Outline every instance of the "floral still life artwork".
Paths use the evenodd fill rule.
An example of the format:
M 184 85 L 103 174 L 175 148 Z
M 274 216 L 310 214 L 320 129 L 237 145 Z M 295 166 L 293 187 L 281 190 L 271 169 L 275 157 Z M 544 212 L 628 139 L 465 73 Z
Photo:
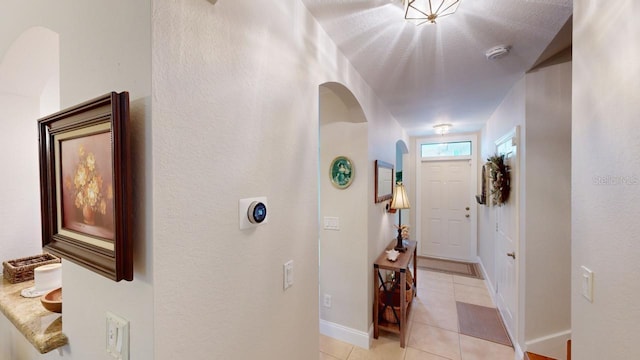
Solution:
M 111 134 L 107 132 L 80 138 L 66 140 L 61 143 L 62 213 L 62 228 L 110 240 L 114 239 L 115 226 L 113 211 L 114 207 L 112 163 L 111 156 Z

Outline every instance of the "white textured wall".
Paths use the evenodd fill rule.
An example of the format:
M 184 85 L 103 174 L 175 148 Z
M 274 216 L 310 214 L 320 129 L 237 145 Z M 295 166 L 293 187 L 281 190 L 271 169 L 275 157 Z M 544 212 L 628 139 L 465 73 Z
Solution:
M 518 81 L 505 97 L 481 131 L 479 168 L 481 172 L 481 165 L 485 163 L 487 158 L 496 153 L 495 141 L 511 131 L 516 126 L 521 125 L 521 139 L 527 131 L 523 128 L 525 121 L 525 103 L 526 83 L 524 77 Z M 483 206 L 478 206 L 478 255 L 487 273 L 490 282 L 495 289 L 496 284 L 495 263 L 495 214 L 491 207 Z M 524 144 L 518 148 L 522 160 Z M 526 164 L 520 163 L 521 172 L 526 171 Z M 520 199 L 521 210 L 525 202 L 524 199 Z M 521 186 L 524 176 L 520 176 Z
M 214 6 L 205 1 L 156 1 L 151 9 L 150 1 L 88 1 L 84 2 L 33 0 L 1 3 L 0 13 L 13 15 L 0 23 L 0 55 L 27 28 L 40 25 L 51 29 L 60 35 L 60 95 L 63 108 L 110 91 L 130 90 L 132 109 L 135 210 L 135 281 L 115 284 L 66 261 L 62 276 L 65 289 L 64 331 L 71 341 L 63 350 L 64 359 L 107 359 L 104 349 L 104 313 L 108 310 L 131 320 L 131 357 L 135 359 L 214 358 L 278 358 L 297 359 L 316 358 L 318 347 L 318 85 L 333 79 L 347 85 L 360 101 L 367 118 L 380 129 L 368 138 L 369 163 L 376 159 L 393 160 L 395 141 L 405 135 L 369 88 L 298 1 L 290 0 L 271 7 L 257 7 L 249 1 L 222 1 Z M 237 200 L 256 195 L 269 196 L 270 223 L 252 231 L 238 231 Z M 391 225 L 371 200 L 369 204 L 369 228 L 385 227 L 379 236 L 383 240 Z M 295 261 L 295 285 L 286 292 L 282 292 L 282 264 L 291 258 Z M 381 240 L 373 236 L 366 254 L 379 253 Z M 362 172 L 373 178 L 372 165 Z M 370 262 L 361 271 L 370 275 Z M 151 99 L 151 64 L 154 68 Z M 372 180 L 367 190 L 372 200 Z M 16 191 L 29 193 L 26 186 Z M 151 105 L 154 113 L 152 128 Z
M 325 216 L 338 217 L 340 222 L 340 231 L 320 229 L 320 304 L 325 293 L 332 297 L 332 307 L 328 308 L 320 305 L 320 319 L 368 333 L 367 274 L 364 270 L 367 266 L 367 250 L 368 242 L 366 217 L 361 215 L 367 211 L 368 168 L 367 123 L 358 103 L 350 105 L 332 91 L 322 88 L 320 92 L 320 174 L 319 178 L 320 190 L 320 224 Z M 336 156 L 346 156 L 352 160 L 355 169 L 353 183 L 347 189 L 338 189 L 332 185 L 328 175 L 331 162 Z
M 6 51 L 0 54 L 0 124 L 4 125 L 3 130 L 0 134 L 0 148 L 5 176 L 0 177 L 0 188 L 4 189 L 3 200 L 0 204 L 0 242 L 3 246 L 0 250 L 0 261 L 30 256 L 40 252 L 40 236 L 41 238 L 37 134 L 36 120 L 41 114 L 42 108 L 59 109 L 59 96 L 54 88 L 59 86 L 59 60 L 57 35 L 50 30 L 40 27 L 34 27 L 26 30 L 15 38 L 7 41 Z
M 340 99 L 331 91 L 321 90 L 320 110 L 321 136 L 320 182 L 321 190 L 321 221 L 324 216 L 340 216 L 341 231 L 320 230 L 321 237 L 320 256 L 320 301 L 325 293 L 332 295 L 334 301 L 331 310 L 321 306 L 321 319 L 340 324 L 365 334 L 369 331 L 372 321 L 373 287 L 372 264 L 397 233 L 394 227 L 394 216 L 387 213 L 385 207 L 390 201 L 375 204 L 374 199 L 374 160 L 381 160 L 393 164 L 396 157 L 396 140 L 407 140 L 404 132 L 379 104 L 366 108 L 370 114 L 366 117 L 356 99 L 345 96 L 346 100 Z M 356 164 L 356 178 L 353 185 L 346 190 L 338 190 L 332 186 L 326 174 L 331 160 L 340 154 L 351 154 Z M 405 224 L 409 217 L 405 209 Z M 407 170 L 406 176 L 412 173 Z
M 309 75 L 314 60 L 305 51 L 304 39 L 291 32 L 304 17 L 292 12 L 293 1 L 282 2 L 277 6 L 261 7 L 247 1 L 222 1 L 213 6 L 205 1 L 155 1 L 153 6 L 153 110 L 155 262 L 156 337 L 155 350 L 157 359 L 226 359 L 279 358 L 302 359 L 318 357 L 318 190 L 317 186 L 318 156 L 318 75 Z M 238 228 L 238 199 L 266 195 L 269 206 L 269 222 L 255 229 L 242 231 Z M 289 260 L 294 260 L 295 284 L 285 292 L 282 285 L 282 265 Z
M 59 34 L 60 48 L 60 86 L 61 108 L 68 107 L 111 91 L 129 90 L 132 108 L 133 155 L 134 171 L 133 180 L 135 211 L 134 242 L 134 281 L 115 283 L 71 263 L 64 262 L 63 277 L 65 296 L 63 332 L 69 337 L 70 344 L 63 348 L 63 359 L 110 359 L 105 350 L 105 311 L 111 311 L 129 320 L 131 324 L 131 357 L 138 359 L 153 359 L 153 324 L 151 195 L 150 110 L 151 79 L 150 24 L 151 14 L 150 1 L 58 1 L 31 0 L 18 2 L 1 2 L 0 7 L 0 56 L 4 56 L 14 40 L 30 27 L 43 26 Z M 16 140 L 22 139 L 12 153 L 26 154 L 37 151 L 36 121 L 40 114 L 40 103 L 37 102 L 24 130 L 20 131 L 17 124 L 7 127 L 17 131 Z M 10 192 L 19 197 L 31 199 L 30 207 L 39 209 L 39 190 L 37 170 L 31 172 L 34 178 L 26 179 Z M 47 359 L 58 356 L 56 351 L 44 357 L 26 352 L 19 359 Z M 52 80 L 38 77 L 37 73 L 31 74 L 42 82 L 42 90 L 49 94 L 57 93 L 46 84 Z M 35 216 L 24 217 L 33 229 L 39 228 L 39 210 Z M 12 241 L 31 241 L 34 250 L 40 251 L 41 241 L 39 236 L 31 240 L 17 239 Z M 17 340 L 10 343 L 10 352 L 25 345 Z M 6 205 L 19 207 L 22 200 L 13 200 Z M 24 166 L 38 159 L 24 156 Z M 52 109 L 52 103 L 43 103 L 43 110 Z M 2 106 L 0 116 L 9 108 Z M 11 198 L 6 191 L 2 198 Z
M 518 342 L 522 349 L 532 350 L 551 356 L 560 357 L 564 350 L 564 341 L 571 328 L 569 290 L 571 285 L 570 276 L 570 225 L 571 115 L 571 63 L 564 63 L 529 72 L 513 87 L 482 130 L 482 161 L 495 153 L 495 141 L 516 126 L 520 125 L 520 140 L 518 146 L 520 165 L 519 183 L 520 191 L 520 209 L 518 262 L 519 302 Z M 493 209 L 479 205 L 478 220 L 479 228 L 478 255 L 484 266 L 492 286 L 496 288 L 495 258 L 505 254 L 496 254 L 495 235 L 495 215 Z
M 640 246 L 637 238 L 640 233 L 640 151 L 638 117 L 640 113 L 640 93 L 637 88 L 640 81 L 640 44 L 637 40 L 640 28 L 637 16 L 640 12 L 640 2 L 624 0 L 608 1 L 605 7 L 599 0 L 574 1 L 573 60 L 573 98 L 572 237 L 572 294 L 573 358 L 583 360 L 616 359 L 640 359 L 638 340 L 640 312 L 640 283 L 637 278 L 640 271 Z M 594 272 L 594 303 L 581 297 L 581 275 L 580 268 L 583 264 Z
M 0 227 L 0 262 L 33 255 L 41 252 L 40 209 L 37 136 L 37 129 L 35 120 L 39 115 L 39 102 L 38 98 L 5 93 L 0 93 L 0 124 L 4 125 L 3 130 L 0 134 L 0 153 L 2 153 L 2 165 L 5 169 L 4 175 L 0 177 L 0 187 L 3 200 L 0 203 L 0 217 L 2 221 Z
M 131 357 L 145 359 L 153 357 L 153 318 L 151 200 L 151 160 L 150 141 L 151 111 L 149 98 L 151 94 L 150 1 L 140 1 L 132 2 L 120 0 L 107 2 L 97 1 L 65 3 L 63 9 L 54 11 L 59 22 L 61 69 L 61 104 L 64 108 L 111 91 L 130 91 L 132 151 L 134 220 L 133 238 L 134 244 L 134 281 L 116 283 L 71 263 L 65 264 L 63 272 L 63 285 L 65 289 L 65 309 L 63 330 L 70 340 L 71 357 L 79 359 L 109 359 L 104 349 L 105 313 L 110 311 L 130 321 L 131 333 Z
M 153 105 L 155 278 L 156 358 L 229 359 L 309 359 L 318 357 L 318 176 L 326 176 L 326 170 L 319 166 L 318 86 L 328 81 L 337 81 L 349 88 L 361 104 L 368 120 L 375 124 L 393 120 L 381 106 L 369 88 L 310 16 L 300 1 L 288 0 L 266 7 L 247 1 L 219 1 L 213 7 L 208 1 L 154 1 L 153 10 Z M 250 231 L 239 231 L 237 211 L 238 198 L 267 195 L 270 209 L 269 223 Z M 282 264 L 288 260 L 295 260 L 295 284 L 285 292 L 282 288 Z M 356 181 L 366 178 L 369 166 L 356 164 L 359 170 Z M 394 139 L 387 133 L 391 150 L 388 157 L 393 160 Z M 367 264 L 361 271 L 369 272 Z
M 0 204 L 0 216 L 3 220 L 0 226 L 0 261 L 30 256 L 41 252 L 41 240 L 37 134 L 36 120 L 42 113 L 42 109 L 59 109 L 59 89 L 58 76 L 59 60 L 57 36 L 49 30 L 42 28 L 30 28 L 11 42 L 10 46 L 0 59 L 0 123 L 4 125 L 4 130 L 0 135 L 0 150 L 4 155 L 1 160 L 7 175 L 0 177 L 0 188 L 5 189 L 2 193 L 3 200 Z M 0 360 L 45 359 L 5 317 L 0 314 Z M 44 92 L 42 88 L 45 81 L 41 78 L 50 78 Z M 58 357 L 58 352 L 47 355 L 47 359 Z
M 369 324 L 373 323 L 373 273 L 372 264 L 392 240 L 396 238 L 397 234 L 395 218 L 394 214 L 388 213 L 385 206 L 390 204 L 390 200 L 379 203 L 374 202 L 375 185 L 374 184 L 375 170 L 374 161 L 381 160 L 393 164 L 395 172 L 396 144 L 398 140 L 402 140 L 409 145 L 409 138 L 405 131 L 399 127 L 395 120 L 389 115 L 388 110 L 379 103 L 374 103 L 364 109 L 369 125 L 368 141 L 369 153 L 368 178 L 370 179 L 367 198 L 368 210 L 368 253 L 369 259 L 366 271 L 368 275 L 369 295 L 368 308 Z M 404 183 L 410 187 L 415 177 L 409 168 L 404 170 Z M 413 227 L 415 225 L 408 222 L 410 210 L 405 212 L 403 209 L 403 223 L 408 224 Z M 407 191 L 410 199 L 412 195 L 411 187 Z M 377 99 L 374 94 L 369 95 Z
M 368 188 L 367 168 L 369 164 L 367 153 L 367 124 L 339 122 L 321 126 L 320 183 L 321 192 L 320 203 L 321 208 L 320 217 L 321 225 L 324 216 L 334 216 L 340 218 L 340 231 L 320 229 L 320 300 L 326 294 L 332 295 L 332 308 L 320 307 L 321 319 L 342 325 L 359 331 L 368 332 L 368 295 L 367 278 L 368 273 L 363 270 L 367 268 L 367 254 L 368 238 L 366 217 Z M 349 157 L 355 166 L 355 177 L 351 186 L 343 190 L 335 188 L 329 180 L 328 170 L 331 162 L 335 157 L 342 155 Z
M 521 293 L 524 299 L 524 337 L 528 351 L 559 359 L 566 356 L 566 341 L 570 337 L 571 323 L 571 302 L 570 298 L 571 280 L 571 68 L 571 61 L 547 67 L 526 74 L 526 154 L 523 158 L 527 169 L 526 176 L 525 232 L 524 245 L 520 250 L 521 268 L 526 280 Z M 544 339 L 551 336 L 554 340 Z

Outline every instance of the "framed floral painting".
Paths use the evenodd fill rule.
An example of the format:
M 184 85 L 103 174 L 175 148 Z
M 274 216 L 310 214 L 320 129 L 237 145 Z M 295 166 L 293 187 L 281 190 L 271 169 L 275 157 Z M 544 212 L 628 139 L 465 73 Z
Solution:
M 116 281 L 133 279 L 133 264 L 131 230 L 132 210 L 128 135 L 129 103 L 127 92 L 119 93 L 112 92 L 103 96 L 62 111 L 39 120 L 41 197 L 43 246 L 50 252 L 94 271 Z

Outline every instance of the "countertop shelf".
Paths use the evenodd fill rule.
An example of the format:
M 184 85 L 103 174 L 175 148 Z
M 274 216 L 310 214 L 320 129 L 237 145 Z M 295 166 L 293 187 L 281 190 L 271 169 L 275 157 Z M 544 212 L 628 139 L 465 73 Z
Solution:
M 33 280 L 14 284 L 12 284 L 3 278 L 0 287 L 0 310 L 7 318 L 25 337 L 39 352 L 43 354 L 68 344 L 68 339 L 62 332 L 62 315 L 60 314 L 51 312 L 45 309 L 40 302 L 40 298 L 25 298 L 20 295 L 21 290 L 30 287 L 34 285 Z

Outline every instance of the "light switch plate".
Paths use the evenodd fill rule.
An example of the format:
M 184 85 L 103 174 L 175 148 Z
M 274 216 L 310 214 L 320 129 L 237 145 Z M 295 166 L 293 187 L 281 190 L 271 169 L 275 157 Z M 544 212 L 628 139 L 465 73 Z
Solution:
M 582 271 L 581 278 L 582 292 L 582 296 L 586 298 L 589 301 L 593 303 L 593 272 L 585 266 L 580 267 Z
M 285 290 L 292 286 L 294 281 L 293 264 L 293 260 L 290 260 L 283 265 L 284 278 L 283 279 L 283 287 Z
M 106 317 L 106 347 L 107 353 L 111 355 L 114 359 L 123 360 L 129 360 L 129 322 L 126 320 L 110 312 L 107 312 Z
M 339 219 L 338 217 L 331 217 L 325 216 L 324 219 L 324 229 L 327 230 L 334 230 L 338 231 L 340 230 Z

